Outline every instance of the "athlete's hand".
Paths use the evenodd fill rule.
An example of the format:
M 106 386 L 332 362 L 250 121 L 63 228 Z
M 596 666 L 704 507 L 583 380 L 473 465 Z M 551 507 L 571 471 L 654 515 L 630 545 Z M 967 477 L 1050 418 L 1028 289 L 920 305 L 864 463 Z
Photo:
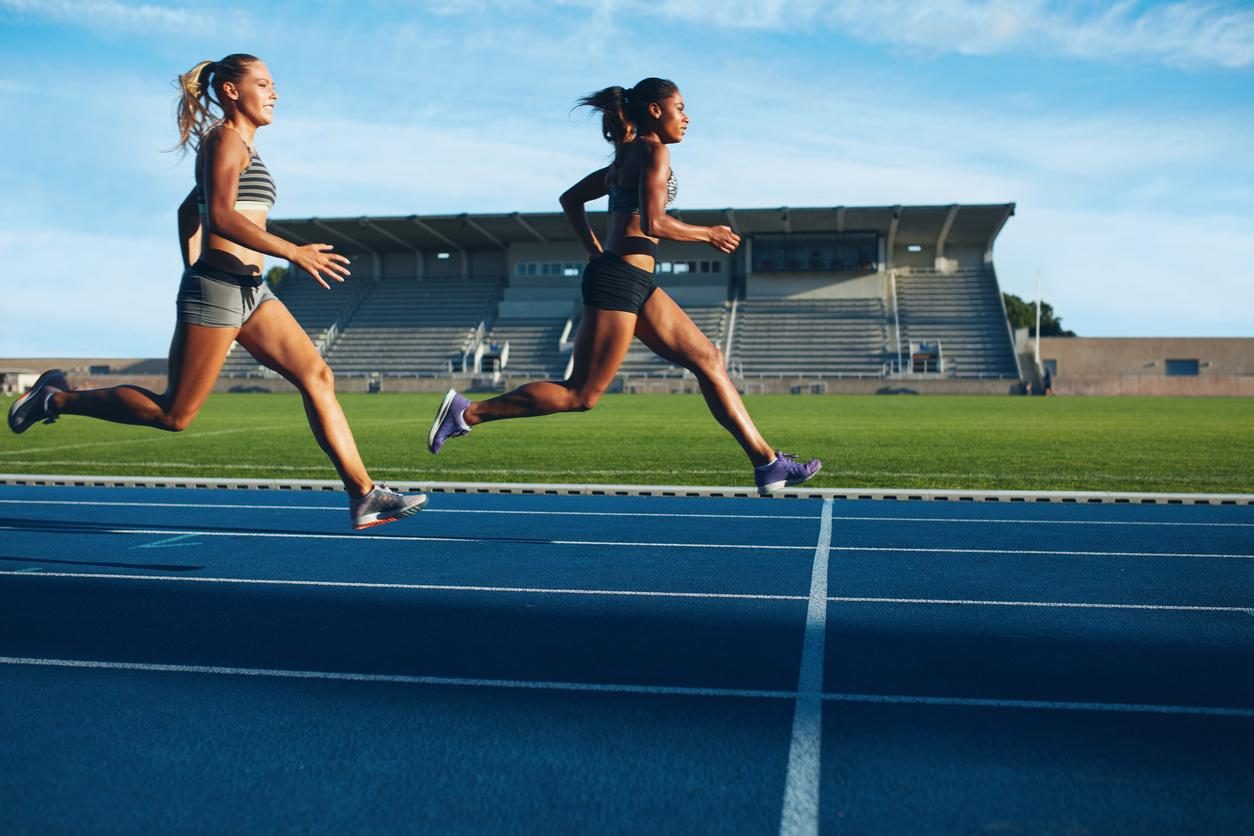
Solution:
M 724 253 L 730 254 L 739 246 L 740 240 L 740 236 L 729 227 L 724 225 L 710 227 L 710 235 L 709 244 Z
M 348 268 L 349 261 L 345 256 L 330 252 L 333 248 L 331 244 L 316 243 L 298 247 L 293 255 L 289 260 L 314 278 L 322 287 L 329 289 L 327 282 L 323 279 L 323 275 L 334 281 L 343 282 L 345 277 L 350 275 Z

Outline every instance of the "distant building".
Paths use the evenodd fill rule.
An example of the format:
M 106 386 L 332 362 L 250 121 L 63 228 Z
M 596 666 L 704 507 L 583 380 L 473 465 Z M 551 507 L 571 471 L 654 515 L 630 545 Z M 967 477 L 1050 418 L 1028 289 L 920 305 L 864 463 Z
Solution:
M 1041 366 L 1050 373 L 1054 394 L 1065 395 L 1254 396 L 1254 338 L 1160 338 L 1138 337 L 1112 338 L 1057 338 L 1043 337 L 1040 348 Z

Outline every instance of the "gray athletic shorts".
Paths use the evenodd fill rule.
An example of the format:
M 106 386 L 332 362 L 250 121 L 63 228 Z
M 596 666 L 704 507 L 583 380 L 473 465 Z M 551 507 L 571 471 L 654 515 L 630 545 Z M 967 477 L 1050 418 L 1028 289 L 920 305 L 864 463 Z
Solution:
M 198 262 L 184 271 L 176 300 L 178 322 L 213 327 L 241 327 L 262 303 L 277 298 L 261 277 L 231 273 Z

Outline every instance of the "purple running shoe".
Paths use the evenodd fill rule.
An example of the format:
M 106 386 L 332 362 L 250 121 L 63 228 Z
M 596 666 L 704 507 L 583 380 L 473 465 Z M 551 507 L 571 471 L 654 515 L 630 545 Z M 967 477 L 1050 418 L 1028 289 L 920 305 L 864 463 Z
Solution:
M 56 369 L 43 372 L 30 389 L 12 404 L 8 413 L 8 425 L 14 433 L 22 433 L 38 422 L 49 423 L 56 422 L 57 416 L 52 414 L 48 405 L 49 397 L 60 391 L 68 391 L 70 387 L 62 371 Z
M 785 487 L 799 485 L 809 480 L 821 470 L 822 462 L 817 458 L 804 463 L 800 462 L 796 455 L 776 451 L 776 460 L 768 464 L 754 469 L 759 494 L 763 496 Z
M 451 388 L 444 398 L 437 412 L 428 437 L 428 447 L 432 454 L 438 454 L 446 441 L 452 438 L 468 434 L 471 430 L 462 420 L 463 413 L 471 402 Z

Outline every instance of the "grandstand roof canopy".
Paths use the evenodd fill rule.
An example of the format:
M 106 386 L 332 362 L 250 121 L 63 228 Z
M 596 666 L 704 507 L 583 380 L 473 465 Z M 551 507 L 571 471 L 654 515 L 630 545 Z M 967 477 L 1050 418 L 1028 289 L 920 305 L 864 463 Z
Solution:
M 465 251 L 501 249 L 519 242 L 566 243 L 578 241 L 562 213 L 511 213 L 495 214 L 419 215 L 340 218 L 274 219 L 270 224 L 276 231 L 299 242 L 329 242 L 341 250 L 353 252 L 442 251 L 451 249 Z M 702 225 L 728 224 L 741 234 L 829 232 L 875 232 L 889 237 L 896 221 L 895 240 L 902 243 L 934 244 L 943 236 L 946 244 L 970 244 L 990 246 L 1008 217 L 1014 214 L 1015 203 L 924 206 L 844 207 L 791 207 L 740 209 L 689 209 L 671 212 L 685 222 Z M 594 230 L 604 227 L 605 212 L 588 213 Z

